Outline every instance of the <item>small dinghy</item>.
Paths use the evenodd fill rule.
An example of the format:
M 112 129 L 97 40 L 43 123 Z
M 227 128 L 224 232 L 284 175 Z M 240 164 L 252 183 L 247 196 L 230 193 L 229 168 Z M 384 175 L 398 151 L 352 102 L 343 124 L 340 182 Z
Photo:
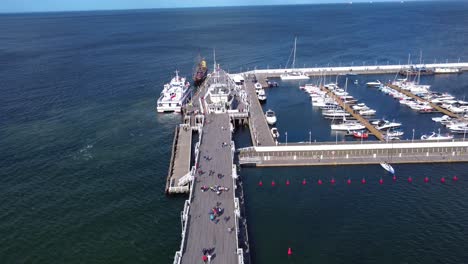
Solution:
M 392 166 L 386 162 L 382 163 L 379 164 L 384 168 L 384 169 L 392 174 L 395 174 L 395 172 Z

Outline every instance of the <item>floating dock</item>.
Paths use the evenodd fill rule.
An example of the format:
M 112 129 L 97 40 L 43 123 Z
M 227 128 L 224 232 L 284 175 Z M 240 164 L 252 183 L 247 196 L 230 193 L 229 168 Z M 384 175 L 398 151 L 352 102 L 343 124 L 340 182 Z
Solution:
M 184 193 L 189 193 L 189 187 L 187 184 L 190 180 L 190 167 L 192 144 L 192 130 L 190 125 L 181 124 L 175 128 L 175 133 L 173 143 L 171 158 L 168 175 L 167 177 L 165 190 L 167 194 Z
M 346 104 L 337 96 L 334 93 L 323 86 L 321 86 L 321 89 L 326 92 L 327 92 L 328 96 L 329 96 L 335 100 L 339 105 L 341 107 L 350 114 L 370 131 L 375 137 L 381 141 L 385 141 L 385 138 L 382 133 L 371 124 L 369 122 L 366 118 L 363 117 L 355 111 L 348 105 Z
M 460 116 L 452 112 L 437 105 L 418 96 L 417 96 L 409 91 L 402 89 L 399 87 L 395 85 L 387 84 L 387 86 L 393 89 L 410 97 L 416 100 L 421 102 L 425 102 L 429 103 L 431 107 L 432 107 L 438 111 L 453 118 L 460 118 Z

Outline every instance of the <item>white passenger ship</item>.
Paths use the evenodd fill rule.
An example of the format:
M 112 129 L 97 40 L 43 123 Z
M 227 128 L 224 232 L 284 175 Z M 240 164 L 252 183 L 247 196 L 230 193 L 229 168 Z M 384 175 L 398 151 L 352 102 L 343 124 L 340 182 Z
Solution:
M 164 85 L 164 88 L 157 102 L 157 111 L 161 113 L 164 112 L 181 112 L 182 106 L 184 106 L 187 102 L 190 97 L 191 91 L 190 83 L 186 82 L 186 78 L 178 76 L 178 71 L 175 71 L 176 75 L 169 83 Z

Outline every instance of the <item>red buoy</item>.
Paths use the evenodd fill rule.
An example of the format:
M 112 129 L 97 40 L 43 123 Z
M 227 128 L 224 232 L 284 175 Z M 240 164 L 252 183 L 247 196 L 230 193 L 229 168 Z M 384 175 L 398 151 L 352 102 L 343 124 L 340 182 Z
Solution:
M 408 177 L 408 182 L 411 183 L 412 183 L 413 179 L 412 181 L 412 177 Z
M 306 185 L 306 179 L 303 179 L 302 184 L 302 185 Z
M 392 181 L 396 181 L 397 179 L 396 175 L 393 175 L 392 179 L 394 180 Z
M 383 179 L 381 177 L 379 180 L 379 184 L 383 184 Z
M 458 177 L 456 175 L 454 176 L 453 177 L 453 181 L 458 181 Z
M 317 185 L 322 185 L 322 183 L 323 183 L 321 179 L 319 179 L 317 183 L 319 184 Z
M 441 183 L 445 183 L 445 177 L 442 177 L 440 180 Z
M 289 247 L 287 252 L 288 256 L 291 256 L 292 254 L 292 249 L 290 248 Z
M 258 186 L 263 186 L 263 182 L 260 180 L 258 184 Z
M 332 178 L 330 182 L 331 184 L 335 184 L 336 182 L 334 178 Z
M 289 186 L 290 185 L 290 181 L 288 180 L 286 180 L 286 185 Z
M 350 185 L 351 183 L 351 179 L 347 179 L 347 184 Z
M 364 178 L 362 178 L 361 182 L 362 184 L 366 184 L 366 179 Z
M 272 185 L 274 188 L 275 184 L 275 181 L 272 181 L 271 183 L 271 187 Z
M 424 182 L 427 183 L 429 182 L 429 178 L 427 176 L 424 178 Z

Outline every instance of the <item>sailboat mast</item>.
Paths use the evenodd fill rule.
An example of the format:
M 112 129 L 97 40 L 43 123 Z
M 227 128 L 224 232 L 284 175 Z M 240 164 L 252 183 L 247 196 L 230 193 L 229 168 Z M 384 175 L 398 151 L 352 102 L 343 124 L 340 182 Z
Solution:
M 213 50 L 213 58 L 214 64 L 213 69 L 215 72 L 217 67 L 216 63 L 216 60 L 215 47 Z
M 296 45 L 297 37 L 295 37 L 294 45 L 293 54 L 293 58 L 292 67 L 294 70 L 295 66 L 296 50 Z

